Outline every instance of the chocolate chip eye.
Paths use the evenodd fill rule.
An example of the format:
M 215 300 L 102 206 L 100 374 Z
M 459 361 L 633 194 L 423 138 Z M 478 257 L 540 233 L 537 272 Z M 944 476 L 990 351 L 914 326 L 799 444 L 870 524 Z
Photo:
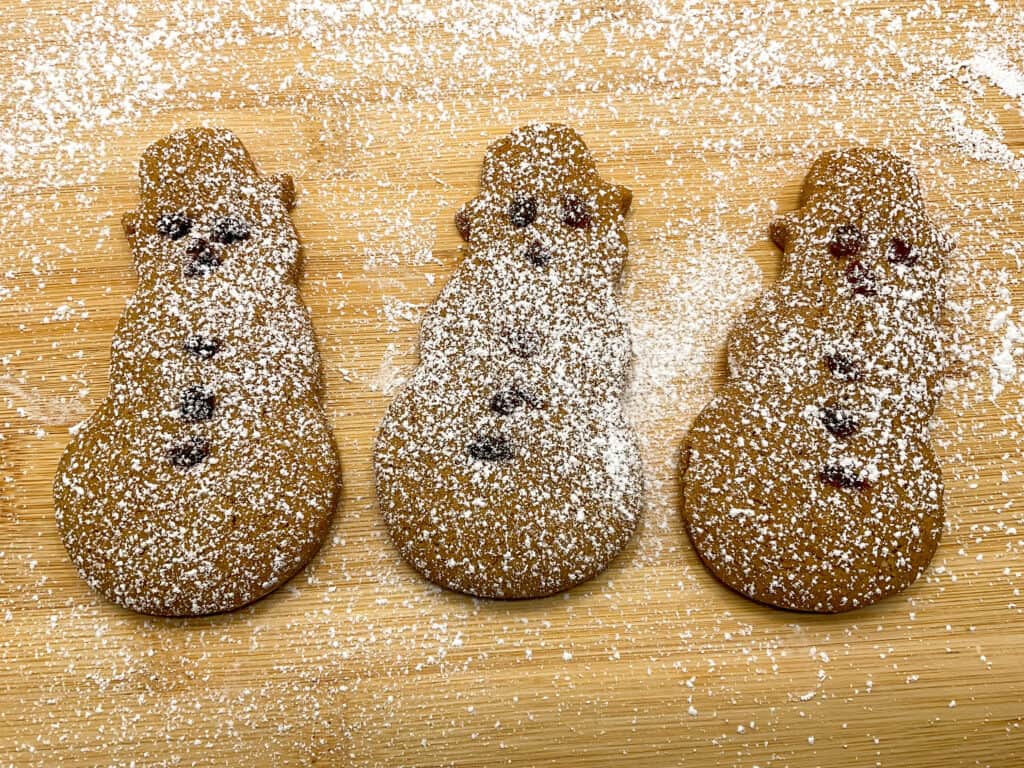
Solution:
M 207 458 L 210 453 L 210 444 L 205 438 L 197 436 L 190 436 L 176 443 L 169 448 L 167 453 L 168 459 L 173 466 L 180 469 L 188 469 L 198 464 Z
M 868 482 L 856 472 L 849 468 L 837 463 L 827 465 L 820 471 L 818 476 L 821 481 L 837 488 L 846 489 L 855 489 L 860 490 L 868 487 Z
M 584 228 L 589 227 L 591 220 L 591 213 L 589 204 L 584 200 L 577 196 L 572 194 L 566 194 L 561 199 L 561 218 L 563 223 L 569 227 L 578 228 Z
M 209 242 L 201 238 L 191 243 L 186 250 L 186 258 L 183 270 L 186 277 L 191 278 L 199 276 L 209 276 L 220 265 L 221 261 L 220 257 Z
M 845 269 L 845 275 L 848 282 L 852 287 L 854 294 L 858 295 L 867 296 L 875 295 L 877 292 L 876 277 L 873 270 L 862 261 L 851 261 Z
M 550 261 L 550 253 L 543 245 L 540 240 L 533 240 L 527 247 L 525 254 L 528 261 L 535 266 L 540 267 L 546 267 Z
M 852 224 L 842 224 L 835 229 L 828 247 L 831 254 L 838 258 L 854 256 L 861 250 L 864 244 L 864 237 L 859 227 Z
M 856 381 L 860 379 L 862 375 L 862 368 L 852 355 L 841 351 L 835 351 L 828 354 L 825 358 L 826 364 L 830 372 L 837 378 L 843 381 L 850 382 Z
M 233 216 L 225 216 L 216 220 L 211 228 L 211 237 L 215 242 L 228 245 L 247 239 L 250 235 L 250 228 L 247 222 L 240 218 Z
M 182 420 L 190 422 L 199 422 L 209 420 L 213 414 L 215 403 L 215 396 L 200 386 L 191 386 L 184 390 L 181 396 L 179 407 Z
M 468 454 L 474 459 L 488 461 L 505 461 L 511 459 L 514 455 L 511 445 L 503 435 L 496 433 L 490 434 L 478 435 L 467 447 Z
M 537 214 L 537 200 L 534 196 L 519 195 L 514 198 L 510 204 L 508 213 L 510 221 L 514 227 L 520 228 L 525 227 L 531 224 L 535 221 Z
M 205 360 L 212 358 L 220 349 L 222 343 L 217 339 L 199 334 L 187 337 L 183 343 L 183 348 L 189 353 L 198 358 Z
M 919 251 L 915 248 L 907 241 L 899 237 L 894 237 L 891 241 L 888 256 L 890 263 L 898 265 L 911 266 L 917 262 L 920 255 Z
M 854 412 L 839 407 L 827 406 L 822 409 L 821 416 L 822 422 L 828 431 L 836 437 L 845 439 L 856 433 L 860 428 L 860 420 Z
M 192 225 L 191 219 L 183 212 L 178 212 L 164 213 L 156 220 L 156 228 L 158 233 L 173 240 L 177 240 L 185 236 L 191 231 Z

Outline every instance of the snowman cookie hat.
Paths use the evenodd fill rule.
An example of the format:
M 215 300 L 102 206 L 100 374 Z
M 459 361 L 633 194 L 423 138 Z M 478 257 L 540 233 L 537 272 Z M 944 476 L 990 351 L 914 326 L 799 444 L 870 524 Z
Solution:
M 776 218 L 770 225 L 770 234 L 774 242 L 784 250 L 794 225 L 809 211 L 832 210 L 837 216 L 853 210 L 859 214 L 857 223 L 860 229 L 879 231 L 889 229 L 925 225 L 942 254 L 948 255 L 954 246 L 948 236 L 933 225 L 926 212 L 925 201 L 916 172 L 907 160 L 887 150 L 875 148 L 859 148 L 855 150 L 834 150 L 820 155 L 811 166 L 804 182 L 798 210 Z
M 537 123 L 515 129 L 510 135 L 496 141 L 489 149 L 482 168 L 481 185 L 485 190 L 501 187 L 517 187 L 534 186 L 543 191 L 558 190 L 577 180 L 595 188 L 616 189 L 621 198 L 621 213 L 625 214 L 629 209 L 632 197 L 629 188 L 609 183 L 600 177 L 591 153 L 577 132 L 565 125 Z
M 613 279 L 617 278 L 624 264 L 626 253 L 622 232 L 623 220 L 631 205 L 632 193 L 627 187 L 610 183 L 601 177 L 589 149 L 575 130 L 562 124 L 534 123 L 516 129 L 490 146 L 486 154 L 481 174 L 481 193 L 459 211 L 456 222 L 462 237 L 470 242 L 469 221 L 487 219 L 489 209 L 511 195 L 520 198 L 518 215 L 532 223 L 537 216 L 539 224 L 546 218 L 562 216 L 575 229 L 586 230 L 598 209 L 607 210 L 606 200 L 612 199 L 618 216 L 606 217 L 607 225 L 616 231 L 609 244 L 612 248 L 601 253 L 599 268 Z M 536 201 L 547 197 L 560 204 L 537 210 Z M 486 237 L 497 237 L 498 233 L 484 224 L 482 231 Z M 534 196 L 519 195 L 523 189 L 533 189 Z M 579 255 L 585 258 L 587 254 L 584 248 Z
M 293 206 L 295 197 L 293 179 L 287 174 L 261 175 L 243 144 L 232 131 L 215 128 L 193 128 L 175 132 L 151 145 L 144 151 L 139 164 L 140 194 L 141 201 L 138 208 L 125 214 L 123 221 L 127 235 L 134 237 L 136 228 L 143 234 L 153 234 L 160 216 L 170 211 L 185 211 L 199 207 L 221 213 L 238 206 L 253 208 L 268 198 L 278 198 L 287 210 Z

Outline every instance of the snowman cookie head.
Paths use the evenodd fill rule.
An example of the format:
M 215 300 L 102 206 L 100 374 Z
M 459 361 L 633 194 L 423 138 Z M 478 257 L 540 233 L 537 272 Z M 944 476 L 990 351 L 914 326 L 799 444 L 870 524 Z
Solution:
M 122 223 L 133 250 L 137 269 L 142 272 L 179 273 L 185 279 L 212 274 L 230 259 L 235 262 L 235 271 L 263 268 L 283 276 L 298 268 L 298 241 L 288 213 L 294 202 L 293 180 L 287 175 L 261 176 L 238 137 L 224 129 L 194 128 L 174 133 L 146 148 L 139 165 L 141 205 L 125 215 Z
M 799 209 L 772 222 L 769 235 L 786 253 L 793 265 L 800 269 L 799 259 L 809 256 L 822 267 L 830 265 L 842 271 L 853 292 L 862 295 L 895 294 L 906 289 L 934 292 L 945 260 L 952 251 L 952 241 L 929 219 L 916 173 L 907 161 L 885 150 L 861 149 L 828 152 L 818 158 L 806 178 Z
M 458 212 L 456 222 L 460 235 L 475 248 L 510 247 L 522 252 L 525 262 L 537 267 L 558 268 L 559 263 L 579 264 L 615 279 L 621 271 L 626 253 L 625 217 L 633 196 L 627 188 L 604 181 L 598 173 L 590 152 L 578 134 L 567 126 L 538 123 L 519 128 L 490 146 L 486 154 L 481 179 L 481 192 Z M 572 258 L 559 257 L 570 253 Z

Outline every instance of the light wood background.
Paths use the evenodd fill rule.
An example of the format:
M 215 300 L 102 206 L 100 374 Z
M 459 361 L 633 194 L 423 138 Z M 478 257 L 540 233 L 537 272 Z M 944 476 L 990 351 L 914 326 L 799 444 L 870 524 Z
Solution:
M 573 3 L 394 4 L 253 2 L 120 6 L 29 1 L 5 7 L 0 29 L 0 409 L 0 765 L 717 766 L 1015 766 L 1024 762 L 1024 624 L 1022 620 L 1022 387 L 1008 362 L 999 374 L 1004 390 L 992 397 L 993 356 L 1020 348 L 1010 324 L 1022 309 L 1024 102 L 1014 83 L 1024 67 L 1020 3 Z M 136 202 L 135 163 L 144 146 L 175 128 L 200 122 L 236 130 L 265 172 L 292 172 L 301 198 L 294 218 L 308 257 L 303 292 L 312 312 L 326 366 L 326 396 L 344 465 L 345 492 L 330 539 L 307 570 L 270 598 L 228 616 L 158 621 L 117 609 L 88 591 L 65 556 L 52 519 L 51 478 L 69 432 L 104 397 L 110 337 L 135 279 L 118 217 Z M 674 458 L 690 420 L 722 379 L 722 338 L 731 318 L 776 271 L 778 255 L 763 235 L 773 211 L 795 207 L 802 174 L 817 152 L 853 142 L 889 145 L 915 160 L 936 218 L 959 238 L 949 312 L 956 363 L 934 433 L 947 475 L 949 526 L 933 568 L 909 592 L 853 614 L 817 618 L 761 608 L 723 589 L 701 568 L 677 521 Z M 633 320 L 637 359 L 631 409 L 644 437 L 650 490 L 646 526 L 606 574 L 564 596 L 523 603 L 482 602 L 440 591 L 419 580 L 396 556 L 377 517 L 371 479 L 371 440 L 390 396 L 414 362 L 419 312 L 432 300 L 460 257 L 452 214 L 473 193 L 485 145 L 517 124 L 539 119 L 569 122 L 582 130 L 605 176 L 634 190 L 630 273 L 623 294 Z

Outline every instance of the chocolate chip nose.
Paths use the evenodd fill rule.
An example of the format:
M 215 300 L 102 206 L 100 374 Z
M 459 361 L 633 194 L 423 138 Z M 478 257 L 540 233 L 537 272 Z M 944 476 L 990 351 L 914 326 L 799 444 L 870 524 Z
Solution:
M 862 260 L 856 260 L 849 263 L 845 269 L 845 275 L 855 294 L 865 296 L 875 295 L 877 291 L 878 277 L 875 271 L 869 264 Z
M 551 255 L 540 240 L 534 239 L 527 247 L 525 253 L 526 259 L 535 266 L 540 267 L 547 266 L 550 261 Z
M 212 244 L 205 239 L 195 238 L 190 241 L 186 248 L 183 270 L 186 277 L 208 276 L 222 263 L 220 257 Z

